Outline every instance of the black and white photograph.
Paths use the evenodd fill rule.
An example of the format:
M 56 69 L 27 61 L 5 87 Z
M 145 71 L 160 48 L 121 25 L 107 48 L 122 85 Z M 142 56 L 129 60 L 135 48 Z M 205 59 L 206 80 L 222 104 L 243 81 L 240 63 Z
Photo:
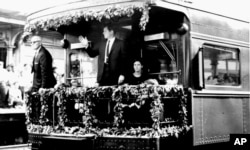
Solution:
M 185 149 L 198 150 L 224 149 L 229 150 L 250 150 L 250 49 L 249 38 L 250 25 L 249 4 L 247 0 L 126 0 L 9 0 L 1 2 L 0 9 L 0 150 L 168 150 L 181 150 Z

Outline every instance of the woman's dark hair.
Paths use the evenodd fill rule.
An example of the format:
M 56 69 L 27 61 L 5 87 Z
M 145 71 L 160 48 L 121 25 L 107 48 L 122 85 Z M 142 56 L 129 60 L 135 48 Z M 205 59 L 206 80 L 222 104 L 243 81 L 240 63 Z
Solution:
M 132 61 L 128 64 L 130 64 L 129 71 L 130 72 L 134 73 L 132 72 L 134 72 L 134 67 L 133 67 L 135 62 L 137 61 L 141 63 L 142 67 L 143 65 L 142 72 L 145 73 L 143 74 L 148 73 L 147 68 L 144 64 L 144 60 L 143 59 L 139 57 L 140 58 L 133 58 L 129 61 Z
M 141 64 L 142 66 L 144 64 L 142 59 L 140 58 L 135 58 L 134 60 L 133 58 L 132 64 L 133 64 L 137 61 L 139 61 Z

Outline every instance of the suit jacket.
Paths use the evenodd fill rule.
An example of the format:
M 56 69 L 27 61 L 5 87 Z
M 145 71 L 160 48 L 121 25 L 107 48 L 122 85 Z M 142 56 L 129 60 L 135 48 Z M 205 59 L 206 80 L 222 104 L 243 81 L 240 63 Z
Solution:
M 53 59 L 51 55 L 48 50 L 46 50 L 42 45 L 38 53 L 34 58 L 33 61 L 32 72 L 34 72 L 33 79 L 33 88 L 37 89 L 42 88 L 52 88 L 56 84 L 56 80 L 53 73 L 53 69 L 52 65 Z
M 105 52 L 106 45 L 106 41 L 103 41 L 96 45 L 92 48 L 89 48 L 86 50 L 90 57 L 94 57 L 98 55 L 98 65 L 97 82 L 100 83 L 104 80 L 103 77 L 105 76 L 107 77 L 108 76 L 110 80 L 110 81 L 105 83 L 108 85 L 113 85 L 118 84 L 118 79 L 120 75 L 124 75 L 126 72 L 126 67 L 125 67 L 127 59 L 127 54 L 125 48 L 124 42 L 123 41 L 116 38 L 115 38 L 114 42 L 111 48 L 107 65 L 104 64 Z M 108 67 L 108 72 L 105 72 L 104 68 L 107 67 Z
M 0 82 L 0 106 L 1 108 L 6 107 L 8 106 L 8 102 L 9 94 L 8 89 L 5 82 L 1 81 Z

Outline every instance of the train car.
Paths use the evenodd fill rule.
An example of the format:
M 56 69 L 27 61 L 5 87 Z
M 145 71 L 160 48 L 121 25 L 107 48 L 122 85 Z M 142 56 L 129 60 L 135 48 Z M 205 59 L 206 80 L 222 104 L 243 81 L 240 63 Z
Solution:
M 64 38 L 63 41 L 65 64 L 65 82 L 72 83 L 71 80 L 76 80 L 78 85 L 84 86 L 93 84 L 96 74 L 96 59 L 89 59 L 78 41 L 78 36 L 82 35 L 87 36 L 90 41 L 94 43 L 100 40 L 102 36 L 101 26 L 103 22 L 107 22 L 111 21 L 117 25 L 118 29 L 118 37 L 126 41 L 129 47 L 128 52 L 131 57 L 138 56 L 144 59 L 146 71 L 154 78 L 157 78 L 161 84 L 171 84 L 171 82 L 163 79 L 166 78 L 174 79 L 181 85 L 192 92 L 189 100 L 190 108 L 190 120 L 193 127 L 193 145 L 196 146 L 214 143 L 220 143 L 229 142 L 231 134 L 250 134 L 250 106 L 249 99 L 250 95 L 249 78 L 249 21 L 244 20 L 197 8 L 187 1 L 176 1 L 154 0 L 149 1 L 137 0 L 112 0 L 86 1 L 73 2 L 40 10 L 29 15 L 27 20 L 26 31 L 35 32 L 41 30 L 45 31 L 48 30 L 62 34 Z M 71 71 L 80 73 L 70 76 Z

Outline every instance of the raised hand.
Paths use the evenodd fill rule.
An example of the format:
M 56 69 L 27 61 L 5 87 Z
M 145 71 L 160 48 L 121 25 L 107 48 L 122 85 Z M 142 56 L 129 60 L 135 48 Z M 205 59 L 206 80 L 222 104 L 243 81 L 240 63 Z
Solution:
M 89 45 L 89 42 L 87 38 L 82 36 L 79 36 L 78 38 L 79 40 L 86 49 Z
M 122 84 L 124 82 L 125 78 L 123 75 L 120 75 L 118 79 L 118 84 Z

